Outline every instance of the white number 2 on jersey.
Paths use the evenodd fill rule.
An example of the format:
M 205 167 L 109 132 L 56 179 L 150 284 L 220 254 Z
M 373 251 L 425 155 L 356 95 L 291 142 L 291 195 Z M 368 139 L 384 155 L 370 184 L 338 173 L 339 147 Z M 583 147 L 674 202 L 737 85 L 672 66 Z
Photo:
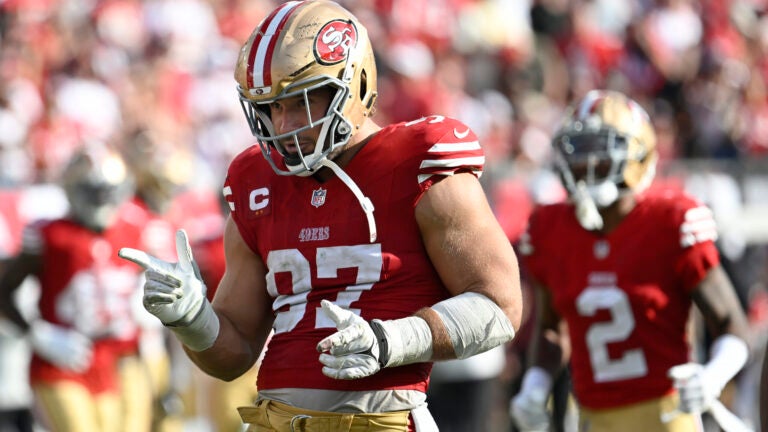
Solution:
M 610 359 L 606 344 L 626 340 L 635 328 L 635 322 L 628 298 L 625 292 L 615 287 L 588 287 L 578 297 L 576 303 L 577 309 L 582 316 L 592 316 L 600 309 L 607 309 L 611 315 L 611 321 L 593 324 L 586 333 L 586 340 L 595 382 L 607 382 L 641 377 L 647 374 L 647 364 L 644 354 L 640 348 L 628 350 L 617 359 Z
M 278 312 L 274 324 L 275 334 L 292 330 L 303 319 L 306 312 L 307 296 L 311 290 L 312 272 L 309 260 L 297 249 L 275 250 L 268 253 L 267 264 L 269 271 L 266 277 L 266 283 L 269 294 L 274 297 L 273 310 L 277 311 L 289 304 L 288 310 Z M 364 244 L 360 245 L 318 248 L 316 252 L 316 278 L 336 278 L 338 270 L 344 268 L 354 268 L 358 270 L 355 284 L 347 286 L 338 295 L 334 303 L 359 315 L 361 310 L 348 308 L 351 304 L 359 299 L 362 291 L 369 290 L 380 278 L 383 263 L 380 244 Z M 278 292 L 275 273 L 290 272 L 292 281 L 291 292 L 283 294 Z M 334 323 L 317 308 L 315 328 L 335 327 Z

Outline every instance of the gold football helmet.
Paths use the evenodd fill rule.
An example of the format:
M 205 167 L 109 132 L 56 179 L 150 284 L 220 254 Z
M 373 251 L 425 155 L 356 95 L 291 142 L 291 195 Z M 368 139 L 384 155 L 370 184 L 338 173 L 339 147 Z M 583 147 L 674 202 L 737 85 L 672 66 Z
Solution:
M 561 127 L 553 139 L 556 166 L 560 172 L 563 183 L 572 198 L 584 190 L 593 199 L 598 208 L 606 207 L 616 201 L 621 193 L 631 190 L 637 192 L 647 187 L 653 180 L 657 158 L 656 137 L 648 115 L 638 103 L 618 91 L 592 90 L 570 108 Z
M 133 183 L 126 166 L 118 152 L 101 144 L 95 143 L 90 143 L 85 145 L 73 155 L 62 173 L 61 183 L 70 204 L 70 214 L 77 221 L 92 230 L 100 232 L 107 228 L 115 219 L 119 208 L 132 193 Z
M 187 154 L 170 146 L 161 145 L 154 133 L 148 130 L 140 129 L 134 131 L 126 137 L 126 144 L 123 149 L 123 156 L 128 168 L 134 179 L 135 187 L 135 194 L 149 209 L 157 215 L 162 215 L 167 212 L 176 196 L 184 184 L 189 180 L 190 162 Z
M 325 0 L 288 1 L 279 6 L 257 26 L 240 51 L 235 73 L 240 101 L 252 132 L 259 142 L 263 155 L 279 175 L 309 175 L 321 165 L 321 161 L 335 149 L 343 146 L 371 113 L 377 95 L 376 84 L 376 71 L 373 52 L 365 27 L 348 11 L 334 2 Z M 330 88 L 331 102 L 323 118 L 311 118 L 308 108 L 306 126 L 277 135 L 271 122 L 269 104 L 284 98 L 303 96 L 308 105 L 307 93 L 320 88 Z M 280 141 L 290 139 L 298 145 L 298 134 L 313 127 L 321 127 L 320 135 L 312 152 L 304 155 L 299 149 L 298 154 L 288 153 Z M 271 153 L 276 150 L 284 158 L 285 168 L 278 165 Z

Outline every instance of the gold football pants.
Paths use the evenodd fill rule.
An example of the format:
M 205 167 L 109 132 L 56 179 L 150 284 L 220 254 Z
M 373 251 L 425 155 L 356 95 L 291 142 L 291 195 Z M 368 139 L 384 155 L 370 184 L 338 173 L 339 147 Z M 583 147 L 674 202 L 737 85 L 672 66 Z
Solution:
M 259 402 L 253 407 L 240 407 L 238 410 L 244 423 L 248 424 L 247 432 L 408 432 L 409 411 L 399 411 L 383 413 L 361 414 L 324 412 L 301 409 L 277 402 L 265 400 Z
M 649 431 L 670 432 L 703 432 L 700 416 L 677 412 L 678 402 L 677 393 L 624 407 L 599 410 L 592 410 L 582 407 L 579 416 L 579 432 L 612 432 L 616 431 L 631 432 L 645 432 Z M 666 421 L 662 420 L 662 416 L 669 417 Z
M 37 404 L 36 413 L 41 417 L 44 424 L 51 432 L 81 432 L 85 431 L 102 432 L 149 432 L 151 417 L 151 390 L 147 374 L 143 364 L 137 357 L 123 357 L 119 363 L 120 392 L 105 392 L 93 395 L 86 387 L 78 383 L 69 381 L 34 384 L 33 389 Z

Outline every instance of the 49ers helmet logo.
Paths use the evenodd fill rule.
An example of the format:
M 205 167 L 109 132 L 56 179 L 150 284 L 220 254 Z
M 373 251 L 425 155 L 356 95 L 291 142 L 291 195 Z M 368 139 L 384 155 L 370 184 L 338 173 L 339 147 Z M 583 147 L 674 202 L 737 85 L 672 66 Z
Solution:
M 358 37 L 358 33 L 356 28 L 352 22 L 341 20 L 333 20 L 324 25 L 318 33 L 315 39 L 314 48 L 314 54 L 318 62 L 325 65 L 330 65 L 338 63 L 347 58 L 350 48 L 356 45 Z

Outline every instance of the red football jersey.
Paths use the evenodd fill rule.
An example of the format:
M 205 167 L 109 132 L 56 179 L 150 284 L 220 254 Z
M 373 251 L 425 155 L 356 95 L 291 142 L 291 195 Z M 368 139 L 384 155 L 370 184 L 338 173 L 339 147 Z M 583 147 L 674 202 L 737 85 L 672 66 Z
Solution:
M 637 205 L 617 228 L 605 236 L 584 230 L 576 219 L 573 206 L 567 202 L 538 208 L 531 218 L 528 232 L 520 249 L 529 273 L 551 291 L 554 309 L 567 321 L 572 345 L 571 371 L 575 396 L 583 406 L 595 409 L 615 407 L 664 395 L 672 391 L 672 382 L 666 377 L 669 367 L 689 361 L 689 347 L 686 334 L 686 325 L 692 301 L 689 294 L 720 261 L 713 241 L 716 237 L 715 224 L 710 210 L 691 198 L 678 192 L 665 191 L 641 196 Z
M 326 299 L 355 312 L 367 320 L 402 318 L 448 297 L 448 293 L 429 260 L 415 219 L 414 208 L 428 188 L 443 176 L 460 172 L 481 173 L 484 157 L 475 135 L 462 122 L 442 117 L 429 117 L 415 121 L 388 126 L 374 136 L 344 169 L 373 204 L 378 238 L 371 244 L 366 217 L 357 198 L 337 176 L 321 184 L 312 177 L 277 176 L 256 146 L 244 151 L 231 163 L 225 187 L 233 218 L 244 240 L 263 260 L 268 268 L 267 285 L 276 316 L 273 336 L 258 374 L 258 388 L 263 389 L 286 388 L 308 388 L 342 390 L 414 389 L 426 391 L 431 362 L 385 369 L 372 376 L 357 380 L 335 380 L 322 375 L 316 343 L 336 331 L 334 323 L 321 312 L 320 301 Z
M 69 380 L 81 382 L 95 393 L 115 389 L 117 385 L 116 362 L 119 356 L 137 353 L 139 329 L 132 311 L 133 299 L 140 287 L 135 265 L 118 257 L 117 252 L 122 246 L 137 247 L 142 227 L 121 218 L 104 232 L 99 234 L 66 219 L 36 223 L 28 227 L 24 239 L 26 249 L 39 252 L 42 258 L 42 271 L 38 276 L 41 292 L 39 307 L 41 318 L 57 325 L 72 328 L 94 340 L 94 351 L 93 360 L 88 370 L 81 374 L 59 369 L 37 356 L 33 357 L 30 370 L 32 382 Z

